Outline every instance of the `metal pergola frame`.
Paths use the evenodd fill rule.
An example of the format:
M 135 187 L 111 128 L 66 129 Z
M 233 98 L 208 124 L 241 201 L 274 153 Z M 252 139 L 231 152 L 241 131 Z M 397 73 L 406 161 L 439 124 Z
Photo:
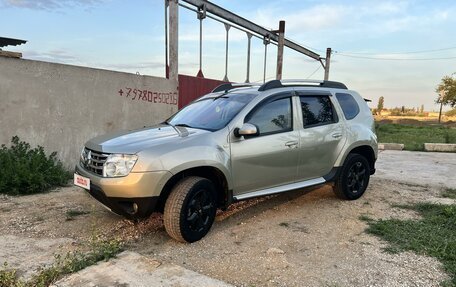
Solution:
M 284 37 L 285 27 L 285 22 L 281 21 L 279 30 L 269 30 L 223 8 L 206 0 L 165 0 L 165 25 L 166 73 L 168 78 L 170 70 L 176 69 L 170 73 L 177 74 L 177 58 L 172 60 L 175 62 L 171 64 L 171 54 L 176 55 L 177 47 L 178 6 L 195 12 L 200 23 L 199 31 L 200 35 L 199 40 L 199 66 L 198 77 L 203 77 L 202 66 L 203 23 L 203 21 L 206 17 L 224 24 L 226 33 L 225 60 L 225 75 L 223 80 L 228 82 L 228 51 L 229 31 L 231 27 L 246 33 L 248 42 L 247 51 L 247 63 L 246 82 L 249 82 L 250 72 L 250 56 L 251 38 L 255 37 L 263 41 L 265 47 L 263 81 L 265 81 L 266 73 L 267 45 L 272 44 L 278 46 L 277 71 L 276 79 L 281 79 L 282 75 L 283 51 L 284 46 L 294 50 L 319 62 L 325 68 L 324 58 L 320 57 L 320 55 Z M 170 26 L 169 35 L 168 39 L 168 21 Z M 169 8 L 170 14 L 168 20 L 168 10 Z M 167 65 L 169 60 L 170 66 Z

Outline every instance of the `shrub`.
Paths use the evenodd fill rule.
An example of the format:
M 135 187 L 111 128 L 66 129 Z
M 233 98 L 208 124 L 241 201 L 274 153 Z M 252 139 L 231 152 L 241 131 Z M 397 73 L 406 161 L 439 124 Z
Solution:
M 446 112 L 445 115 L 449 117 L 453 117 L 456 116 L 456 108 L 455 108 L 451 110 Z
M 60 254 L 55 255 L 55 261 L 53 265 L 46 268 L 41 269 L 38 273 L 34 275 L 28 283 L 29 286 L 49 286 L 64 275 L 77 272 L 100 261 L 108 261 L 109 259 L 114 257 L 123 250 L 123 243 L 117 239 L 104 240 L 97 238 L 96 240 L 92 239 L 90 250 L 88 252 L 76 251 L 67 253 L 63 256 L 59 255 Z
M 39 146 L 32 149 L 28 143 L 21 141 L 18 136 L 13 136 L 10 147 L 2 145 L 0 149 L 0 193 L 14 195 L 19 195 L 32 194 L 46 191 L 54 187 L 65 185 L 70 177 L 70 173 L 66 170 L 56 156 L 56 151 L 47 156 L 44 151 L 43 147 Z
M 0 271 L 0 286 L 19 287 L 26 287 L 25 283 L 18 280 L 17 275 L 17 271 L 13 269 L 14 270 L 9 270 L 8 268 L 8 264 L 5 262 L 2 267 Z

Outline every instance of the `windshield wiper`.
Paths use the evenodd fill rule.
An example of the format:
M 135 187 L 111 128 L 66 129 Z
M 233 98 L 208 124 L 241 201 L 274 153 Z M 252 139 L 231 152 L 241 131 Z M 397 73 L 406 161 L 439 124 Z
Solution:
M 214 130 L 207 128 L 202 127 L 198 127 L 192 126 L 185 124 L 181 123 L 183 124 L 177 124 L 172 127 L 183 127 L 197 129 L 205 130 L 210 131 L 214 131 Z
M 220 95 L 213 98 L 212 97 L 213 101 L 214 101 L 221 98 L 229 98 L 227 95 L 226 97 L 227 93 L 224 93 Z
M 175 124 L 174 126 L 184 127 L 193 128 L 192 126 L 182 123 L 178 123 L 180 124 Z

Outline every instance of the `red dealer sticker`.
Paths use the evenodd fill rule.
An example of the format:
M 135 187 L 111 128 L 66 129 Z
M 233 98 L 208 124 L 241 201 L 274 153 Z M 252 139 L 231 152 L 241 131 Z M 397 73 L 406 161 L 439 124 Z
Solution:
M 81 187 L 85 189 L 90 190 L 90 179 L 82 176 L 78 174 L 75 173 L 74 176 L 74 185 Z

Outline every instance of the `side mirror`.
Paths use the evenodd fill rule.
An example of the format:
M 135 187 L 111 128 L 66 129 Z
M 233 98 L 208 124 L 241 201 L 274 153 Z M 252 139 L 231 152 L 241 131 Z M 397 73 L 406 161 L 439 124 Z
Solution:
M 247 136 L 255 136 L 259 134 L 259 132 L 257 126 L 249 123 L 244 123 L 241 128 L 237 128 L 234 130 L 234 134 L 236 137 Z

